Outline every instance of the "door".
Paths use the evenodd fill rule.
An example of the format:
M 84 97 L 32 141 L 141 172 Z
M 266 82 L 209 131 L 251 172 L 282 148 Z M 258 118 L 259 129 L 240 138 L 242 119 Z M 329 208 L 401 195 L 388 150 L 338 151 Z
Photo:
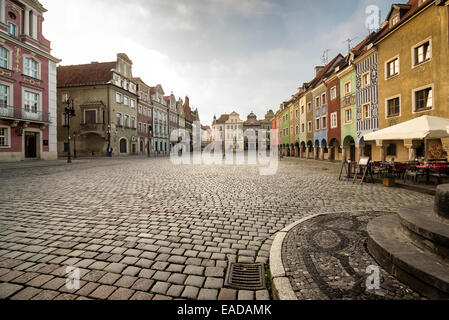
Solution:
M 126 139 L 121 139 L 120 142 L 120 153 L 127 153 L 127 143 Z
M 25 135 L 25 158 L 36 158 L 37 156 L 37 134 L 32 132 L 26 132 Z

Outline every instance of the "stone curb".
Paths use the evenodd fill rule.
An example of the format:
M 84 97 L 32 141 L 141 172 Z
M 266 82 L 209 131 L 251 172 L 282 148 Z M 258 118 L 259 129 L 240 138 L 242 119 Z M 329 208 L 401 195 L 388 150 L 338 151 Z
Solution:
M 270 251 L 270 255 L 269 264 L 270 268 L 273 293 L 273 298 L 276 300 L 298 300 L 294 291 L 293 290 L 289 279 L 286 275 L 285 269 L 282 260 L 282 248 L 284 240 L 288 232 L 298 225 L 306 221 L 314 218 L 320 216 L 332 214 L 333 213 L 322 213 L 309 216 L 291 224 L 280 231 L 276 235 L 271 247 Z

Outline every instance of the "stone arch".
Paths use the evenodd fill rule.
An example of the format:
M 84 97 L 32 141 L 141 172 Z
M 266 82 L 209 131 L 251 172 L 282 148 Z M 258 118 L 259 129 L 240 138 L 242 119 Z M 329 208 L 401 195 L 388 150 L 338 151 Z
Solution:
M 128 139 L 124 137 L 119 140 L 119 148 L 120 154 L 124 154 L 128 153 Z

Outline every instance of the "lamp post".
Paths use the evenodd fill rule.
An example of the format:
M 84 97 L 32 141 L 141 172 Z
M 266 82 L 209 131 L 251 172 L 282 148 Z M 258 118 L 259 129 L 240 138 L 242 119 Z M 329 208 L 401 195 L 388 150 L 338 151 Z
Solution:
M 148 128 L 149 130 L 148 132 L 149 136 L 149 140 L 147 148 L 148 158 L 152 157 L 151 156 L 151 151 L 150 149 L 152 145 L 152 136 L 153 130 L 151 125 L 149 124 Z
M 72 163 L 71 155 L 70 140 L 71 142 L 70 127 L 70 118 L 75 116 L 74 99 L 67 95 L 66 98 L 66 102 L 67 106 L 65 108 L 64 114 L 65 114 L 67 122 L 68 134 L 68 156 L 67 163 Z
M 77 133 L 75 133 L 73 134 L 74 138 L 74 156 L 75 160 L 77 158 L 77 154 L 76 143 Z

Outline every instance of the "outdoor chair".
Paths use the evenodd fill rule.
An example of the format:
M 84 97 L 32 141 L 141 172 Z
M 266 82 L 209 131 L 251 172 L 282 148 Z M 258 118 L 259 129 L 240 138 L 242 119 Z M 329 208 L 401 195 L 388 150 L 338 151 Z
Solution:
M 420 177 L 427 175 L 426 174 L 414 165 L 407 165 L 403 176 L 404 184 L 407 180 L 409 176 L 410 177 L 412 178 L 412 182 L 418 183 L 419 176 Z
M 438 167 L 438 168 L 437 172 L 431 172 L 429 176 L 437 178 L 438 184 L 442 184 L 442 180 L 445 179 L 449 178 L 449 168 L 447 167 Z

